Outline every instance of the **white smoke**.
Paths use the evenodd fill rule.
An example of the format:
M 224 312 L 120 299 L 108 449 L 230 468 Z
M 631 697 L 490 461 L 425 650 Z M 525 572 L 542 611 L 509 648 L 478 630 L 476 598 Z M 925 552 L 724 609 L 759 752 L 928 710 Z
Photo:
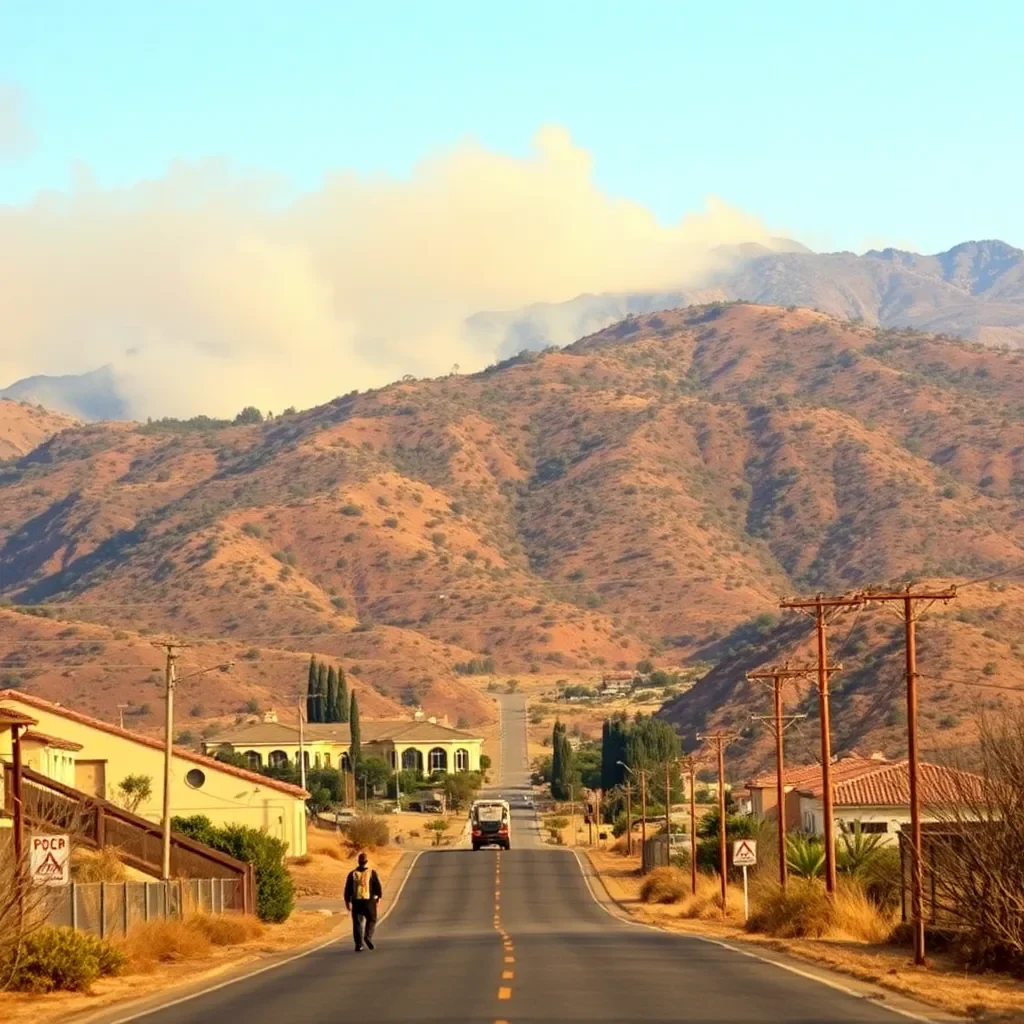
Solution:
M 714 199 L 673 226 L 661 225 L 644 206 L 602 194 L 593 181 L 589 157 L 563 130 L 550 127 L 538 132 L 531 157 L 519 160 L 468 142 L 422 162 L 408 180 L 367 179 L 340 173 L 297 201 L 284 203 L 272 179 L 240 178 L 218 163 L 173 167 L 160 179 L 121 189 L 99 189 L 83 174 L 70 195 L 43 194 L 26 206 L 0 208 L 0 263 L 4 312 L 0 343 L 0 383 L 35 373 L 79 373 L 111 362 L 136 415 L 227 415 L 248 404 L 279 410 L 285 405 L 309 406 L 353 389 L 380 385 L 407 373 L 432 376 L 458 363 L 464 371 L 478 369 L 496 357 L 462 330 L 463 320 L 475 312 L 571 298 L 580 293 L 695 286 L 724 259 L 715 248 L 743 242 L 772 243 L 761 222 Z

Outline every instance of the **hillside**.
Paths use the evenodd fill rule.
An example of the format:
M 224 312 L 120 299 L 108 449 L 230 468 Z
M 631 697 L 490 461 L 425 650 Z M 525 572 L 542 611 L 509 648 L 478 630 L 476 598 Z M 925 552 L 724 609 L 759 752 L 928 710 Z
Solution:
M 60 431 L 76 425 L 77 421 L 71 417 L 34 405 L 9 399 L 0 399 L 0 461 L 20 457 L 27 454 Z
M 103 423 L 66 429 L 0 474 L 0 569 L 7 598 L 134 633 L 175 633 L 201 645 L 205 637 L 258 665 L 290 665 L 267 676 L 268 696 L 295 693 L 309 652 L 334 658 L 383 698 L 476 724 L 492 716 L 492 704 L 466 672 L 601 674 L 651 654 L 665 665 L 726 658 L 755 627 L 771 642 L 778 597 L 798 590 L 842 589 L 914 576 L 969 579 L 1024 562 L 1024 356 L 965 343 L 844 322 L 808 310 L 714 305 L 630 319 L 561 351 L 515 358 L 480 374 L 400 383 L 263 424 L 209 428 L 209 423 Z M 974 679 L 992 661 L 999 684 L 1024 684 L 1015 621 L 1003 592 L 979 588 L 931 625 L 948 674 Z M 687 731 L 717 708 L 743 715 L 749 705 L 727 660 L 668 713 Z M 878 658 L 860 686 L 866 698 L 891 702 L 898 694 L 884 679 L 899 651 L 871 628 L 862 640 L 862 659 Z M 858 743 L 886 739 L 883 726 L 866 717 Z M 14 626 L 1 643 L 21 652 Z
M 539 304 L 517 311 L 480 313 L 466 321 L 469 335 L 508 356 L 521 350 L 564 344 L 629 316 L 697 303 L 734 300 L 817 309 L 843 319 L 862 320 L 866 325 L 888 328 L 909 327 L 976 340 L 989 345 L 1024 349 L 1024 251 L 999 241 L 964 242 L 941 254 L 925 255 L 895 249 L 873 250 L 859 256 L 851 252 L 817 253 L 791 245 L 775 252 L 754 245 L 731 255 L 730 269 L 705 281 L 699 289 L 613 294 L 583 295 L 566 302 Z

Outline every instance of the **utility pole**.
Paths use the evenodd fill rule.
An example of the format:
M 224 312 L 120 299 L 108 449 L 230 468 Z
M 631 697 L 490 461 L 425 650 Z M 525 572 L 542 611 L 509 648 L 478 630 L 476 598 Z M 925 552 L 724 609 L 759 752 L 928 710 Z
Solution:
M 691 871 L 691 892 L 695 895 L 697 891 L 697 857 L 696 834 L 695 787 L 695 781 L 699 760 L 692 755 L 681 759 L 681 764 L 688 776 L 689 784 L 690 849 Z
M 631 857 L 632 853 L 632 828 L 631 805 L 631 782 L 627 782 L 625 794 L 626 796 L 626 818 L 627 856 Z
M 647 770 L 638 768 L 637 773 L 640 777 L 641 811 L 641 855 L 642 865 L 644 864 L 646 856 L 646 786 Z
M 725 789 L 724 746 L 733 739 L 733 734 L 720 731 L 712 733 L 696 735 L 698 739 L 714 744 L 717 749 L 718 775 L 719 833 L 719 863 L 721 883 L 722 915 L 726 917 L 727 907 L 727 855 Z
M 165 650 L 165 717 L 163 799 L 161 827 L 162 833 L 162 862 L 161 876 L 164 881 L 170 880 L 171 826 L 171 790 L 173 747 L 173 735 L 175 675 L 175 668 L 178 651 L 186 645 L 171 641 L 153 644 Z
M 671 848 L 672 844 L 671 839 L 671 776 L 670 772 L 671 766 L 671 761 L 667 760 L 665 764 L 665 816 L 666 838 L 666 864 L 671 866 Z
M 819 593 L 815 598 L 803 600 L 783 600 L 779 608 L 809 611 L 813 610 L 817 643 L 817 678 L 821 735 L 821 749 L 826 880 L 826 890 L 830 897 L 834 896 L 837 884 L 834 827 L 833 790 L 831 776 L 831 736 L 829 690 L 829 677 L 838 668 L 828 666 L 827 653 L 826 625 L 830 616 L 845 608 L 863 606 L 863 599 L 860 595 L 827 598 Z
M 788 875 L 786 836 L 787 827 L 786 822 L 784 766 L 783 733 L 790 724 L 807 716 L 803 714 L 783 715 L 782 689 L 786 679 L 805 675 L 815 670 L 811 668 L 792 668 L 788 665 L 760 672 L 748 673 L 746 679 L 753 681 L 770 681 L 773 689 L 773 713 L 772 717 L 755 715 L 751 716 L 754 721 L 768 722 L 773 729 L 776 743 L 776 761 L 777 783 L 776 788 L 778 820 L 779 875 L 780 885 L 784 891 L 787 887 Z
M 304 748 L 304 730 L 305 710 L 303 704 L 304 702 L 300 699 L 298 703 L 299 749 L 300 788 L 306 791 L 305 749 Z
M 117 706 L 119 714 L 119 726 L 123 731 L 124 727 L 124 711 L 132 705 L 120 703 Z
M 909 583 L 903 592 L 878 593 L 867 591 L 861 595 L 865 602 L 896 603 L 901 605 L 905 631 L 906 679 L 909 791 L 911 819 L 911 913 L 915 965 L 925 965 L 925 936 L 923 906 L 923 877 L 919 779 L 918 710 L 918 676 L 916 658 L 916 620 L 936 601 L 947 603 L 957 596 L 956 586 L 940 591 L 914 592 Z M 927 606 L 915 615 L 914 604 L 922 600 Z

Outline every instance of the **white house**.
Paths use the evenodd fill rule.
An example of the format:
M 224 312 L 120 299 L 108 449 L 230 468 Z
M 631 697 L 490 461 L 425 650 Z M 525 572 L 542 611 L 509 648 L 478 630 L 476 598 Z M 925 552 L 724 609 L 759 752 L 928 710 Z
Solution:
M 20 722 L 24 766 L 89 795 L 119 802 L 118 784 L 128 776 L 146 776 L 150 781 L 150 794 L 137 806 L 135 813 L 156 823 L 161 819 L 165 744 L 159 739 L 138 734 L 63 706 L 16 690 L 0 690 L 0 760 L 10 763 L 13 755 L 11 725 L 4 726 L 5 718 Z M 175 747 L 171 761 L 171 812 L 177 816 L 205 815 L 216 825 L 235 824 L 259 828 L 287 843 L 290 856 L 306 853 L 305 791 L 300 788 L 214 759 L 185 748 Z
M 901 827 L 910 823 L 910 799 L 908 762 L 874 762 L 857 772 L 833 782 L 834 817 L 837 826 L 848 825 L 851 829 L 859 821 L 862 833 L 883 834 L 887 843 L 896 843 Z M 920 763 L 919 768 L 919 794 L 924 822 L 942 820 L 944 808 L 948 808 L 962 799 L 965 792 L 976 791 L 981 781 L 975 776 L 931 763 Z M 799 789 L 800 821 L 802 829 L 815 835 L 824 833 L 823 790 L 819 774 L 816 782 Z

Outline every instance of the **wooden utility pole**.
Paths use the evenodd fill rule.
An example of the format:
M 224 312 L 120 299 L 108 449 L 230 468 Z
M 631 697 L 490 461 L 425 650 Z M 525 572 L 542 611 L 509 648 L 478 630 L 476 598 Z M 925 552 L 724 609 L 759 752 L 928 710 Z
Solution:
M 790 724 L 807 716 L 803 714 L 784 715 L 782 689 L 786 679 L 803 676 L 815 670 L 811 667 L 791 668 L 788 664 L 781 667 L 777 666 L 765 671 L 747 674 L 747 679 L 753 681 L 771 681 L 773 692 L 773 716 L 751 716 L 754 721 L 768 722 L 774 731 L 776 746 L 776 788 L 778 825 L 779 878 L 781 887 L 785 890 L 788 882 L 788 872 L 786 838 L 787 825 L 786 820 L 783 733 Z
M 171 797 L 173 745 L 174 700 L 176 663 L 178 651 L 185 645 L 174 642 L 154 643 L 153 645 L 164 649 L 165 655 L 165 722 L 163 784 L 163 800 L 161 826 L 162 841 L 161 878 L 165 881 L 170 880 L 171 838 Z
M 646 787 L 647 769 L 638 769 L 637 773 L 640 777 L 641 813 L 641 858 L 643 864 L 646 856 Z
M 631 805 L 631 782 L 627 781 L 625 793 L 626 799 L 626 819 L 627 855 L 631 857 L 632 853 L 632 828 Z
M 691 870 L 691 891 L 695 896 L 697 889 L 697 857 L 696 834 L 695 789 L 695 780 L 699 761 L 693 754 L 681 759 L 681 764 L 688 777 L 689 785 L 690 848 Z
M 909 584 L 904 591 L 887 593 L 864 592 L 861 596 L 865 602 L 896 603 L 902 606 L 905 635 L 909 790 L 911 821 L 911 913 L 915 964 L 925 964 L 925 936 L 923 906 L 923 877 L 919 779 L 918 717 L 918 676 L 916 660 L 916 621 L 930 605 L 939 600 L 946 604 L 957 596 L 956 586 L 939 591 L 914 592 Z M 915 615 L 914 604 L 922 600 L 927 606 Z
M 671 761 L 667 760 L 665 764 L 665 815 L 666 837 L 666 864 L 671 867 L 671 768 Z
M 718 775 L 719 833 L 719 863 L 721 882 L 722 915 L 726 916 L 727 908 L 727 854 L 724 753 L 724 746 L 734 738 L 733 734 L 721 731 L 707 734 L 698 734 L 697 739 L 715 744 L 717 751 Z
M 827 653 L 826 625 L 830 616 L 845 608 L 858 607 L 864 603 L 860 595 L 827 598 L 820 594 L 813 599 L 799 600 L 785 600 L 779 603 L 782 609 L 813 611 L 817 642 L 817 679 L 821 736 L 821 749 L 826 879 L 826 890 L 830 897 L 834 895 L 837 883 L 834 827 L 833 790 L 831 778 L 831 738 L 829 692 L 829 677 L 838 668 L 828 666 Z

